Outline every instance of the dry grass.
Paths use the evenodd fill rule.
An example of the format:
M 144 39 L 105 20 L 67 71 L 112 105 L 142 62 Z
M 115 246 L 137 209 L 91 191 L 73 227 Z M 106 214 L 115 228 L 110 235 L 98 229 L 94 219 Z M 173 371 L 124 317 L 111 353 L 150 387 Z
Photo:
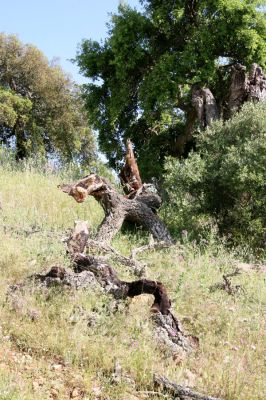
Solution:
M 234 258 L 221 246 L 210 244 L 203 251 L 194 244 L 177 245 L 173 248 L 140 255 L 149 261 L 148 277 L 165 282 L 172 300 L 174 312 L 180 317 L 188 331 L 200 338 L 199 350 L 185 359 L 171 357 L 153 338 L 153 327 L 149 317 L 149 305 L 153 300 L 148 296 L 143 296 L 121 305 L 121 309 L 114 313 L 112 306 L 113 299 L 97 289 L 89 292 L 63 292 L 55 289 L 49 293 L 26 292 L 21 303 L 12 304 L 6 301 L 6 292 L 9 285 L 22 279 L 34 272 L 48 270 L 53 264 L 68 265 L 62 240 L 77 219 L 89 220 L 95 230 L 102 217 L 102 212 L 92 198 L 80 206 L 56 188 L 61 178 L 50 173 L 46 174 L 29 169 L 24 172 L 0 169 L 0 190 L 2 203 L 0 233 L 0 270 L 1 274 L 0 289 L 0 399 L 12 400 L 51 399 L 83 398 L 88 399 L 116 399 L 145 398 L 136 392 L 151 390 L 153 372 L 164 374 L 178 383 L 192 385 L 199 391 L 228 400 L 266 399 L 265 376 L 265 321 L 263 313 L 266 301 L 265 294 L 265 273 L 252 270 L 231 279 L 242 288 L 234 297 L 222 290 L 210 290 L 211 286 L 222 281 L 222 274 L 234 270 Z M 129 254 L 131 247 L 142 244 L 146 237 L 140 234 L 119 235 L 112 244 L 123 253 Z M 124 372 L 135 381 L 135 387 L 126 382 L 118 384 L 112 383 L 112 374 L 115 360 L 119 360 Z M 122 278 L 135 279 L 121 266 L 116 266 Z M 27 310 L 34 310 L 39 317 L 33 319 Z M 91 322 L 88 326 L 88 315 Z

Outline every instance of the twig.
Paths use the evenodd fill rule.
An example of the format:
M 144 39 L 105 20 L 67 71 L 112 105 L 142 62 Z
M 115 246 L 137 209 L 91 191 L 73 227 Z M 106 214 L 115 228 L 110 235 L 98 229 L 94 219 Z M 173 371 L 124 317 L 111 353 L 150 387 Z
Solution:
M 115 249 L 107 243 L 105 242 L 99 242 L 92 239 L 88 239 L 87 243 L 87 247 L 90 248 L 90 247 L 98 249 L 109 255 L 111 252 L 111 254 L 115 260 L 128 267 L 133 268 L 134 275 L 141 276 L 144 274 L 146 268 L 146 264 L 143 264 L 131 258 L 125 256 L 121 254 Z
M 137 248 L 134 248 L 131 252 L 131 259 L 134 259 L 138 253 L 139 253 L 150 250 L 155 250 L 164 248 L 168 248 L 172 246 L 172 244 L 161 241 L 162 242 L 156 242 L 152 244 L 145 245 Z
M 135 393 L 140 394 L 152 396 L 158 396 L 169 399 L 170 397 L 171 399 L 171 396 L 166 394 L 162 394 L 161 392 L 153 391 L 138 391 Z

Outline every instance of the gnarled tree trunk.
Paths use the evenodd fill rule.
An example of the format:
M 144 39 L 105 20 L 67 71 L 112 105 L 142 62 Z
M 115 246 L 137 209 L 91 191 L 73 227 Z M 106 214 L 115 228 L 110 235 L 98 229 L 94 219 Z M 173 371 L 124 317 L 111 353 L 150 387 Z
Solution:
M 173 241 L 169 232 L 166 226 L 163 222 L 155 213 L 161 203 L 160 197 L 155 193 L 149 192 L 149 185 L 144 185 L 139 189 L 131 193 L 131 197 L 129 198 L 118 193 L 105 179 L 94 174 L 91 174 L 73 184 L 64 184 L 60 186 L 61 190 L 73 197 L 79 203 L 84 201 L 88 195 L 93 196 L 99 203 L 102 207 L 105 213 L 105 217 L 99 228 L 96 239 L 108 242 L 110 242 L 114 236 L 119 230 L 125 220 L 138 223 L 150 232 L 156 240 L 172 243 Z
M 156 213 L 161 204 L 161 199 L 152 185 L 143 184 L 140 176 L 131 141 L 127 139 L 127 150 L 125 160 L 125 164 L 122 169 L 120 175 L 121 183 L 126 194 L 125 196 L 120 194 L 102 177 L 95 174 L 91 174 L 72 184 L 64 184 L 59 186 L 63 192 L 67 193 L 80 203 L 84 201 L 89 194 L 97 200 L 104 210 L 105 217 L 100 226 L 95 240 L 110 242 L 114 236 L 120 229 L 124 221 L 130 221 L 139 224 L 151 233 L 156 240 L 165 242 L 171 244 L 173 241 L 170 234 L 166 226 Z

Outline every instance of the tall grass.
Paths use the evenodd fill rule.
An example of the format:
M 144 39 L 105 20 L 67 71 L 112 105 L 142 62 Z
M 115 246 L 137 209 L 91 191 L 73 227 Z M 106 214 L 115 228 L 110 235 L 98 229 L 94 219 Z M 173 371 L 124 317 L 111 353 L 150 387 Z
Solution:
M 144 398 L 139 392 L 150 390 L 153 372 L 164 374 L 178 383 L 193 386 L 199 391 L 229 400 L 243 399 L 266 399 L 264 358 L 265 334 L 265 276 L 262 271 L 250 270 L 232 279 L 233 283 L 241 287 L 238 294 L 231 296 L 223 290 L 210 291 L 210 287 L 222 281 L 222 275 L 234 269 L 236 260 L 224 247 L 213 240 L 203 246 L 184 241 L 167 250 L 156 251 L 141 255 L 149 264 L 147 276 L 164 282 L 172 299 L 174 312 L 180 317 L 187 331 L 199 337 L 200 343 L 199 350 L 185 358 L 172 356 L 154 337 L 153 325 L 150 319 L 149 310 L 152 300 L 149 296 L 141 296 L 125 303 L 115 313 L 113 305 L 113 298 L 105 294 L 98 288 L 77 292 L 54 290 L 48 292 L 26 291 L 23 296 L 11 301 L 6 301 L 6 293 L 9 286 L 35 272 L 44 271 L 55 265 L 69 266 L 62 240 L 77 219 L 84 219 L 89 221 L 93 233 L 103 217 L 103 212 L 93 198 L 79 205 L 56 188 L 59 183 L 73 178 L 73 171 L 56 171 L 27 163 L 20 167 L 2 159 L 0 163 L 0 189 L 2 208 L 0 212 L 0 277 L 0 399 L 16 400 L 57 398 L 68 399 L 75 388 L 80 395 L 87 399 L 113 399 Z M 125 254 L 129 254 L 131 248 L 143 243 L 147 237 L 141 232 L 129 235 L 120 233 L 112 244 Z M 117 384 L 113 382 L 112 375 L 115 360 L 119 360 L 125 374 L 135 381 L 135 386 L 126 381 Z M 123 266 L 117 265 L 120 276 L 126 279 L 135 279 Z M 33 310 L 38 317 L 32 319 Z

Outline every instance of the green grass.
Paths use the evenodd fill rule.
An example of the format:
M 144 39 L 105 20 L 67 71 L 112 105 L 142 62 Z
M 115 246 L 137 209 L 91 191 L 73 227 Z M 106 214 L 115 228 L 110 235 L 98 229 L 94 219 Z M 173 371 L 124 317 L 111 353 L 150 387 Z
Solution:
M 57 185 L 68 178 L 48 172 L 44 173 L 33 168 L 15 169 L 0 166 L 0 192 L 2 207 L 0 214 L 0 277 L 0 399 L 16 400 L 47 399 L 53 398 L 68 399 L 76 387 L 88 399 L 117 399 L 142 398 L 138 391 L 152 390 L 152 376 L 154 372 L 163 374 L 180 384 L 187 384 L 204 393 L 230 400 L 243 399 L 266 399 L 265 376 L 265 302 L 265 273 L 252 270 L 232 278 L 232 282 L 241 286 L 242 290 L 234 297 L 222 290 L 210 291 L 211 286 L 222 281 L 222 274 L 234 270 L 234 256 L 217 243 L 210 243 L 203 248 L 194 243 L 178 244 L 173 248 L 139 255 L 149 263 L 147 274 L 148 279 L 161 280 L 166 286 L 172 300 L 173 310 L 180 319 L 188 332 L 197 336 L 200 341 L 199 349 L 186 358 L 172 356 L 154 339 L 152 322 L 148 311 L 153 299 L 146 295 L 130 300 L 114 314 L 112 306 L 113 299 L 98 289 L 73 293 L 52 289 L 49 293 L 29 291 L 12 303 L 5 300 L 8 286 L 23 279 L 32 273 L 45 271 L 55 264 L 65 266 L 69 265 L 62 239 L 74 225 L 74 221 L 80 219 L 89 221 L 93 233 L 103 217 L 103 211 L 92 198 L 79 205 L 57 189 Z M 139 233 L 120 234 L 113 240 L 113 245 L 124 254 L 129 254 L 131 248 L 145 243 L 147 235 Z M 126 382 L 117 385 L 112 382 L 112 374 L 115 360 L 119 360 L 124 372 L 136 382 L 135 388 Z M 116 265 L 119 276 L 125 279 L 136 279 L 122 266 Z M 39 317 L 32 320 L 30 310 L 35 311 Z M 94 322 L 88 325 L 88 317 Z

